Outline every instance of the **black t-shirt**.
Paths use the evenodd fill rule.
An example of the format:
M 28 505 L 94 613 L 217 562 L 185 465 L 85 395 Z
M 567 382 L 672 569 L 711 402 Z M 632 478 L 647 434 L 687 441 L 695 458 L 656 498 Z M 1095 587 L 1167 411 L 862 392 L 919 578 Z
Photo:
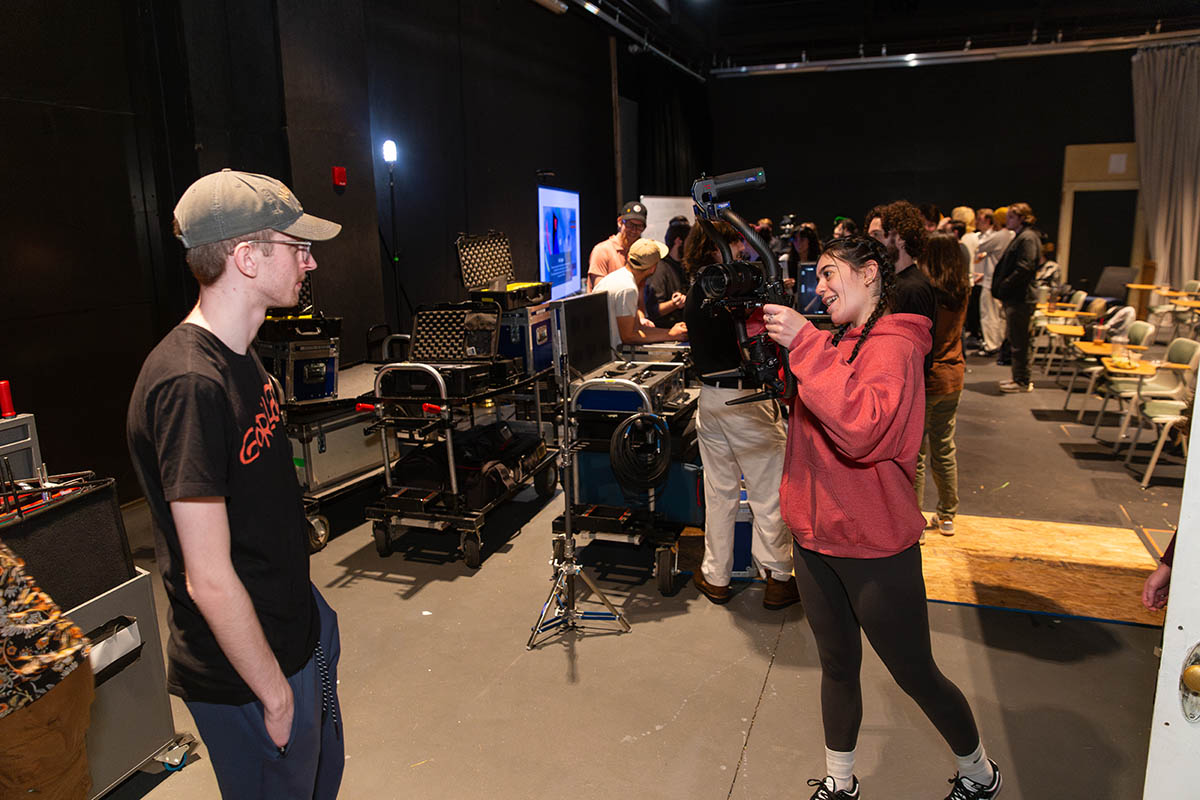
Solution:
M 896 304 L 895 313 L 907 313 L 924 315 L 931 321 L 931 336 L 936 320 L 936 303 L 934 289 L 928 277 L 917 264 L 912 264 L 896 276 Z M 925 354 L 925 373 L 928 375 L 933 363 L 932 349 Z
M 248 703 L 256 698 L 230 664 L 188 592 L 182 553 L 169 506 L 170 501 L 198 497 L 224 497 L 229 518 L 231 561 L 251 599 L 265 635 L 285 675 L 291 676 L 306 664 L 319 638 L 319 618 L 310 585 L 305 516 L 289 443 L 271 382 L 256 354 L 236 355 L 209 331 L 186 322 L 173 329 L 149 354 L 134 388 L 127 416 L 127 442 L 155 523 L 156 554 L 169 600 L 168 686 L 171 692 L 188 700 L 229 704 Z
M 655 273 L 645 282 L 645 303 L 646 315 L 660 328 L 669 328 L 684 319 L 683 310 L 677 309 L 665 315 L 658 314 L 658 304 L 669 300 L 675 292 L 687 292 L 687 286 L 681 263 L 668 256 L 661 259 Z
M 933 323 L 936 317 L 936 305 L 934 289 L 929 279 L 919 266 L 913 264 L 896 275 L 896 308 L 892 309 L 896 313 L 908 313 L 925 315 Z
M 691 356 L 695 372 L 703 381 L 706 374 L 736 369 L 743 363 L 734 320 L 729 312 L 718 306 L 703 307 L 704 295 L 698 284 L 694 283 L 687 295 L 687 300 L 683 311 L 688 330 L 688 339 L 691 349 Z M 745 388 L 756 388 L 756 384 L 747 384 Z

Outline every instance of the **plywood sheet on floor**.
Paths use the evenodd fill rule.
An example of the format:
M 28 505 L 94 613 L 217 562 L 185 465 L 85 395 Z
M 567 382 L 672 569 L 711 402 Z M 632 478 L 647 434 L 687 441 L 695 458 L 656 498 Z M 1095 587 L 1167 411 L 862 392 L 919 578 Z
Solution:
M 1156 564 L 1135 532 L 1129 529 L 1055 522 L 959 515 L 955 519 L 956 536 L 946 537 L 928 531 L 922 553 L 927 592 L 930 599 L 1156 625 L 1162 625 L 1163 613 L 1147 611 L 1140 603 L 1141 586 Z

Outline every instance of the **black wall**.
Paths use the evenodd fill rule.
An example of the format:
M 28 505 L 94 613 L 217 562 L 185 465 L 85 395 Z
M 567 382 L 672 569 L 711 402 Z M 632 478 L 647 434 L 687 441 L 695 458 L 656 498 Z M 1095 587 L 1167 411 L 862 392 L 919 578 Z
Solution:
M 453 242 L 460 232 L 481 233 L 493 228 L 509 235 L 517 280 L 537 280 L 537 169 L 555 170 L 551 185 L 581 192 L 581 241 L 585 251 L 614 230 L 618 200 L 615 196 L 610 75 L 607 30 L 576 12 L 556 17 L 531 2 L 486 2 L 482 0 L 398 5 L 380 0 L 367 1 L 371 124 L 380 225 L 390 247 L 391 237 L 387 168 L 381 157 L 382 142 L 390 137 L 398 143 L 399 159 L 394 169 L 400 281 L 414 305 L 465 298 Z M 400 331 L 412 327 L 401 302 Z M 394 290 L 388 273 L 384 291 Z
M 860 222 L 873 204 L 902 198 L 938 204 L 946 215 L 956 205 L 996 207 L 1020 200 L 1031 203 L 1043 231 L 1057 235 L 1065 145 L 1134 141 L 1130 52 L 1116 52 L 940 66 L 710 81 L 715 135 L 715 166 L 720 172 L 762 165 L 767 170 L 768 188 L 733 201 L 746 218 L 795 212 L 818 223 L 822 236 L 830 236 L 835 215 L 847 215 Z
M 132 80 L 141 68 L 140 43 L 130 33 L 139 29 L 139 7 L 114 0 L 80 3 L 28 1 L 0 3 L 0 152 L 5 153 L 6 187 L 0 195 L 0 379 L 11 380 L 17 411 L 35 413 L 43 459 L 52 471 L 91 469 L 116 477 L 125 496 L 138 491 L 124 452 L 124 410 L 141 361 L 154 342 L 157 311 L 149 242 L 159 224 L 155 177 L 141 157 L 146 128 Z
M 370 327 L 385 320 L 385 304 L 381 288 L 379 240 L 368 104 L 365 18 L 361 0 L 277 0 L 282 82 L 292 188 L 308 212 L 340 223 L 344 227 L 335 239 L 315 247 L 318 268 L 311 277 L 315 306 L 325 314 L 342 317 L 341 358 L 344 364 L 360 363 L 367 357 L 366 334 Z M 347 185 L 343 188 L 333 186 L 332 168 L 346 167 Z

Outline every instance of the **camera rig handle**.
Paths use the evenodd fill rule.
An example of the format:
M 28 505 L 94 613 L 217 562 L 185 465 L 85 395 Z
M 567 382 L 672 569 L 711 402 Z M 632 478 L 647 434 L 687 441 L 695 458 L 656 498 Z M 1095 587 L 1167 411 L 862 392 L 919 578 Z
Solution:
M 723 196 L 749 189 L 757 189 L 766 186 L 765 169 L 754 168 L 707 178 L 703 176 L 693 183 L 692 191 L 697 221 L 706 236 L 717 247 L 724 265 L 733 265 L 732 254 L 728 245 L 712 226 L 712 220 L 719 219 L 726 221 L 746 239 L 762 258 L 763 282 L 747 296 L 726 297 L 719 301 L 733 316 L 743 363 L 738 369 L 704 376 L 710 378 L 755 377 L 763 387 L 761 392 L 727 401 L 729 405 L 777 399 L 790 399 L 796 392 L 796 380 L 787 365 L 787 353 L 763 331 L 751 337 L 746 330 L 746 322 L 753 311 L 768 303 L 786 304 L 786 293 L 781 271 L 776 256 L 754 229 L 731 208 L 728 201 L 722 201 Z

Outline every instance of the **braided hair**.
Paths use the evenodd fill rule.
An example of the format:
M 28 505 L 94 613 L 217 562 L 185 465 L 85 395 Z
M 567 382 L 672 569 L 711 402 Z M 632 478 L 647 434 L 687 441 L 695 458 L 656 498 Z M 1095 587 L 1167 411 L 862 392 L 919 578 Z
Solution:
M 896 275 L 894 265 L 888 256 L 886 248 L 876 240 L 870 237 L 858 235 L 832 240 L 827 243 L 823 253 L 847 264 L 857 273 L 869 261 L 874 261 L 878 264 L 881 287 L 880 296 L 874 309 L 863 327 L 863 331 L 855 345 L 848 362 L 854 361 L 867 337 L 878 320 L 894 306 L 896 290 Z M 838 329 L 833 338 L 833 345 L 837 345 L 851 327 L 850 322 Z

